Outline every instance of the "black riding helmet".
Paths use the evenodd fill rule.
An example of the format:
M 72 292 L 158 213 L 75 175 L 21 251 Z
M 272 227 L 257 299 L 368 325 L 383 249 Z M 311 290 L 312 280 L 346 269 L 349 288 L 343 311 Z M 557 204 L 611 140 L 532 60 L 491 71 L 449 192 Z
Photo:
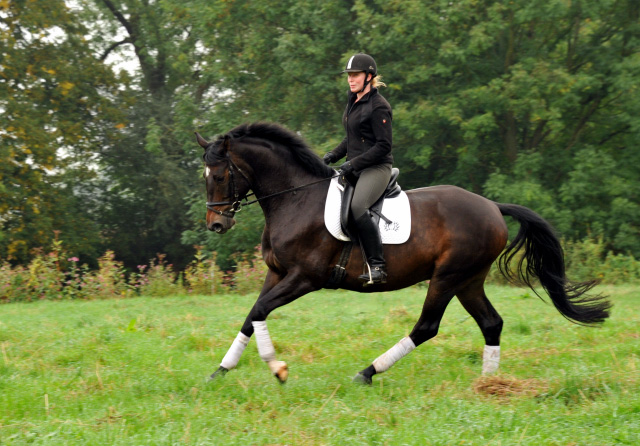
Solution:
M 364 90 L 369 82 L 368 78 L 368 74 L 372 74 L 372 79 L 377 76 L 377 66 L 375 61 L 372 56 L 363 53 L 359 53 L 352 56 L 347 63 L 343 73 L 357 72 L 365 72 L 365 80 L 362 91 Z

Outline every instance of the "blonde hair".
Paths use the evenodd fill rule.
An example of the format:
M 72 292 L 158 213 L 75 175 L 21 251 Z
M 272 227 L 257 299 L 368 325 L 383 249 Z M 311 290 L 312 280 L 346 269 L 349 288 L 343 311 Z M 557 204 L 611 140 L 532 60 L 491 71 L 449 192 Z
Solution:
M 374 77 L 371 82 L 372 87 L 378 88 L 379 87 L 386 87 L 387 85 L 382 81 L 382 77 L 379 75 L 375 77 Z

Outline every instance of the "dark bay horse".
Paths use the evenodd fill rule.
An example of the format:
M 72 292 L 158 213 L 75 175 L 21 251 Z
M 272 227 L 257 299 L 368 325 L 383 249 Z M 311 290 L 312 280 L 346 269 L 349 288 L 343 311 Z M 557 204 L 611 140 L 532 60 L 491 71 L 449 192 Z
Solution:
M 526 284 L 533 289 L 533 280 L 538 280 L 559 312 L 570 321 L 586 325 L 601 323 L 608 317 L 610 304 L 604 297 L 586 295 L 596 282 L 574 283 L 567 281 L 562 248 L 551 226 L 533 211 L 518 205 L 497 203 L 454 186 L 436 186 L 407 191 L 411 210 L 411 236 L 405 244 L 383 246 L 388 268 L 388 282 L 364 288 L 357 278 L 363 271 L 364 261 L 359 248 L 354 248 L 349 256 L 341 288 L 363 292 L 395 291 L 426 280 L 430 282 L 421 315 L 410 334 L 356 375 L 355 380 L 371 384 L 373 374 L 384 372 L 416 347 L 435 336 L 447 305 L 455 295 L 478 324 L 486 343 L 483 356 L 483 374 L 498 370 L 500 337 L 503 321 L 485 295 L 484 282 L 493 262 L 497 259 L 502 273 L 511 280 Z M 287 364 L 277 360 L 266 324 L 267 316 L 276 309 L 327 285 L 333 268 L 339 261 L 344 243 L 331 236 L 324 224 L 324 209 L 330 178 L 336 175 L 297 135 L 275 124 L 255 123 L 240 125 L 211 143 L 196 134 L 197 141 L 205 150 L 204 156 L 207 197 L 207 229 L 223 234 L 235 224 L 235 212 L 250 189 L 255 194 L 264 213 L 266 223 L 262 237 L 262 251 L 268 270 L 261 292 L 236 338 L 212 378 L 222 375 L 236 366 L 251 336 L 255 334 L 260 356 L 279 380 L 284 383 L 288 375 Z M 507 246 L 508 230 L 503 216 L 510 216 L 522 225 L 515 239 Z M 509 265 L 521 247 L 525 251 L 514 271 Z

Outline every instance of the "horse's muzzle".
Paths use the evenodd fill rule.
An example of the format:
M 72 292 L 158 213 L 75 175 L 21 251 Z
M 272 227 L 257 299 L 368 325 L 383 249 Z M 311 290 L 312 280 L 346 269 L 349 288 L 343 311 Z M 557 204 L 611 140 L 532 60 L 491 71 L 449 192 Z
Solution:
M 219 234 L 224 234 L 236 224 L 235 219 L 232 219 L 225 217 L 220 221 L 213 221 L 207 224 L 208 230 L 215 232 Z

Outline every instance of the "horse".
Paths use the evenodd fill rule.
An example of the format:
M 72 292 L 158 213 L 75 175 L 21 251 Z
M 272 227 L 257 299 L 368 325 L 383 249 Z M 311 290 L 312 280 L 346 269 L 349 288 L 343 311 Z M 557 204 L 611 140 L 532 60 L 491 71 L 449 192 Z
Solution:
M 264 122 L 244 123 L 210 142 L 196 132 L 196 140 L 203 149 L 207 202 L 206 225 L 208 229 L 222 235 L 235 224 L 237 211 L 245 204 L 259 203 L 264 214 L 265 224 L 261 241 L 263 258 L 268 270 L 260 293 L 232 344 L 211 379 L 223 376 L 236 366 L 251 337 L 255 334 L 259 355 L 280 382 L 284 383 L 288 376 L 288 364 L 278 360 L 266 323 L 267 316 L 275 310 L 309 293 L 326 287 L 334 267 L 341 256 L 347 259 L 340 288 L 367 293 L 392 291 L 430 280 L 421 314 L 411 332 L 355 376 L 354 381 L 371 385 L 373 376 L 386 371 L 396 362 L 437 334 L 445 309 L 455 296 L 476 322 L 484 338 L 482 374 L 497 373 L 500 357 L 500 337 L 504 322 L 485 295 L 484 284 L 493 262 L 497 261 L 501 273 L 512 282 L 526 285 L 539 295 L 535 288 L 537 280 L 562 316 L 576 324 L 593 325 L 601 323 L 608 317 L 611 305 L 606 296 L 588 294 L 597 281 L 571 282 L 566 277 L 563 249 L 552 226 L 532 210 L 519 205 L 498 203 L 458 187 L 442 185 L 406 191 L 410 203 L 411 233 L 405 244 L 384 245 L 384 256 L 387 261 L 388 281 L 366 287 L 356 278 L 364 271 L 365 261 L 357 245 L 347 256 L 343 251 L 344 243 L 331 235 L 324 225 L 324 208 L 330 180 L 338 173 L 323 162 L 300 136 L 277 124 Z M 518 233 L 508 245 L 508 231 L 504 216 L 512 217 L 520 226 Z M 521 248 L 525 252 L 518 256 L 515 269 L 510 265 Z M 255 200 L 247 202 L 250 190 L 256 196 Z

